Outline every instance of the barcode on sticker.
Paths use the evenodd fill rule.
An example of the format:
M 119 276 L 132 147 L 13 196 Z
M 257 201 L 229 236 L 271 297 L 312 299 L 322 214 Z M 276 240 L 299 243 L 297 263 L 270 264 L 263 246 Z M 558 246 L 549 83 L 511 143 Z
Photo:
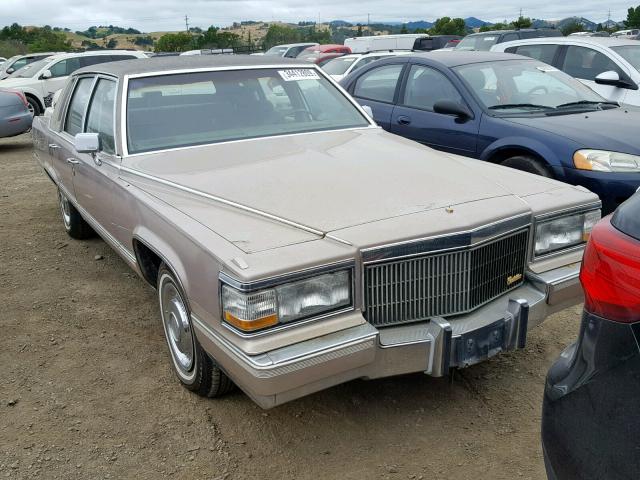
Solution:
M 316 71 L 312 69 L 307 68 L 303 69 L 297 69 L 279 70 L 278 72 L 284 81 L 289 81 L 310 80 L 308 79 L 316 80 L 320 78 Z

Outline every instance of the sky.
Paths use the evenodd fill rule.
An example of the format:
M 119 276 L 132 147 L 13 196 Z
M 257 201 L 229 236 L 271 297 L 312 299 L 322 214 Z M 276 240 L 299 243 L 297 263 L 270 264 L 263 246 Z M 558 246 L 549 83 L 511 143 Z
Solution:
M 207 27 L 211 25 L 224 26 L 240 20 L 256 20 L 293 22 L 315 20 L 326 21 L 340 19 L 355 23 L 366 23 L 368 13 L 372 22 L 428 20 L 432 21 L 441 16 L 464 17 L 474 16 L 483 20 L 493 22 L 515 19 L 522 8 L 522 16 L 551 20 L 574 16 L 582 16 L 596 22 L 606 21 L 610 8 L 612 20 L 623 20 L 630 5 L 627 1 L 611 0 L 607 2 L 600 0 L 584 0 L 577 2 L 553 2 L 508 3 L 503 0 L 449 0 L 436 2 L 427 0 L 315 0 L 73 0 L 0 0 L 0 26 L 16 22 L 22 25 L 46 25 L 67 27 L 73 30 L 83 30 L 92 25 L 115 25 L 135 28 L 146 32 L 155 31 L 180 30 L 185 28 L 185 14 L 189 17 L 190 26 Z

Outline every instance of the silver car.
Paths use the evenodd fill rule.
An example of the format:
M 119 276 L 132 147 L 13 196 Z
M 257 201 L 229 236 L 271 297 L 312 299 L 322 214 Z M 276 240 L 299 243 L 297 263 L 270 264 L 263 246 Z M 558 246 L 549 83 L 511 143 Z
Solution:
M 203 396 L 216 397 L 236 384 L 261 406 L 268 408 L 355 378 L 370 379 L 414 372 L 440 376 L 526 344 L 527 333 L 552 313 L 582 300 L 578 274 L 585 241 L 600 214 L 598 197 L 587 190 L 511 169 L 435 151 L 381 130 L 357 103 L 315 65 L 292 60 L 254 56 L 194 56 L 99 64 L 72 73 L 50 116 L 35 118 L 33 133 L 37 159 L 57 187 L 64 228 L 78 240 L 97 232 L 156 291 L 172 365 L 182 385 Z
M 29 105 L 23 93 L 18 91 L 4 90 L 0 90 L 0 138 L 5 137 L 9 137 L 19 135 L 28 131 L 31 127 L 33 115 L 29 108 Z

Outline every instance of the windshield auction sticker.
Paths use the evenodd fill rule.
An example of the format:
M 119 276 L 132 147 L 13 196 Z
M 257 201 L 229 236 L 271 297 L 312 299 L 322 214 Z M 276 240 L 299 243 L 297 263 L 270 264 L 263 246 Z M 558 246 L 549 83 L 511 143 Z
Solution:
M 320 77 L 314 69 L 307 68 L 303 69 L 299 69 L 279 70 L 278 72 L 284 81 L 289 81 L 312 80 L 318 80 Z

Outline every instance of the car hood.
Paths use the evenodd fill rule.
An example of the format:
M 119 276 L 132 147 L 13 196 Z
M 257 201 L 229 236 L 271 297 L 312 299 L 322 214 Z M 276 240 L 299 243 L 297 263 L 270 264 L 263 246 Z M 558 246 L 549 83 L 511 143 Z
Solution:
M 124 159 L 122 173 L 128 181 L 168 203 L 239 246 L 248 253 L 318 238 L 331 232 L 447 207 L 497 198 L 510 208 L 499 210 L 502 217 L 530 210 L 523 197 L 557 189 L 566 189 L 568 185 L 501 167 L 490 166 L 479 161 L 444 154 L 375 128 L 287 136 L 236 142 L 133 156 Z M 403 232 L 391 232 L 387 234 L 402 238 Z M 279 232 L 267 226 L 279 224 Z M 425 225 L 421 234 L 427 233 L 429 226 Z
M 0 82 L 0 88 L 11 88 L 22 87 L 26 86 L 31 85 L 36 81 L 34 78 L 6 78 Z
M 634 154 L 640 153 L 640 145 L 637 140 L 637 133 L 640 122 L 640 111 L 627 108 L 616 108 L 607 110 L 586 112 L 566 115 L 559 115 L 513 118 L 503 118 L 507 121 L 539 129 L 564 137 L 578 144 L 577 148 L 586 148 L 603 149 Z

